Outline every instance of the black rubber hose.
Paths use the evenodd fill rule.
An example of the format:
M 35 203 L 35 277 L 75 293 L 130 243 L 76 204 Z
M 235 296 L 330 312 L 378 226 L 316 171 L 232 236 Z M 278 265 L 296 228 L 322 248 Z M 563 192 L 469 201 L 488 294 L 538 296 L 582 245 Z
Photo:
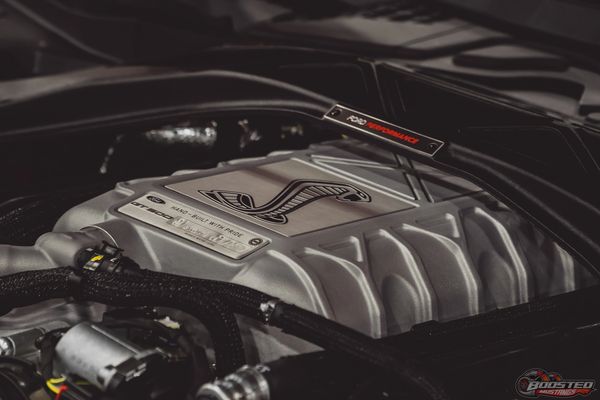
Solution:
M 15 379 L 12 378 L 10 374 L 0 371 L 0 399 L 15 400 L 29 400 L 30 398 L 23 390 Z
M 214 298 L 210 298 L 206 292 L 196 290 L 196 286 L 189 282 L 164 280 L 148 277 L 96 272 L 81 270 L 76 272 L 71 268 L 63 267 L 55 269 L 19 273 L 0 278 L 0 304 L 14 308 L 33 304 L 46 300 L 73 296 L 79 300 L 96 302 L 118 306 L 157 306 L 174 308 L 187 312 L 200 320 L 209 331 L 215 351 L 217 374 L 223 376 L 234 371 L 246 363 L 241 336 L 235 317 L 223 303 Z
M 375 366 L 396 376 L 400 380 L 422 392 L 430 399 L 441 400 L 447 398 L 443 389 L 430 379 L 425 371 L 413 362 L 408 360 L 402 360 L 394 349 L 371 338 L 359 332 L 295 306 L 284 303 L 277 303 L 270 318 L 270 324 L 280 327 L 284 331 L 303 338 L 317 344 L 323 348 L 344 355 L 351 356 L 369 365 Z
M 27 361 L 9 356 L 0 356 L 0 399 L 5 400 L 30 400 L 30 394 L 37 390 L 42 384 L 41 378 L 36 372 L 36 368 L 34 364 Z
M 233 312 L 244 315 L 279 328 L 285 332 L 313 343 L 325 349 L 342 355 L 351 356 L 357 360 L 395 374 L 401 380 L 423 392 L 430 399 L 440 400 L 448 398 L 443 389 L 428 378 L 427 373 L 414 363 L 400 359 L 393 348 L 363 334 L 317 314 L 283 302 L 278 299 L 256 290 L 236 284 L 218 281 L 205 280 L 183 277 L 146 270 L 141 270 L 140 275 L 153 279 L 166 279 L 170 281 L 183 283 L 193 281 L 198 290 L 208 290 L 213 296 L 221 299 L 230 306 Z M 267 303 L 271 303 L 272 309 L 268 310 Z

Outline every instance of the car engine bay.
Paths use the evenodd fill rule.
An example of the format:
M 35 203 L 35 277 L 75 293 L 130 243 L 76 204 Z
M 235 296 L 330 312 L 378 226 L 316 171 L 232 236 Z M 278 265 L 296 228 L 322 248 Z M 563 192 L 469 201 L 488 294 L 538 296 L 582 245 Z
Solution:
M 60 269 L 67 282 L 91 279 L 84 274 L 99 274 L 110 282 L 122 279 L 124 297 L 112 293 L 118 286 L 91 288 L 93 303 L 70 300 L 52 300 L 14 310 L 0 319 L 2 356 L 25 358 L 41 363 L 47 386 L 53 393 L 69 386 L 71 398 L 96 398 L 101 392 L 123 397 L 160 398 L 190 385 L 185 366 L 194 361 L 195 381 L 248 365 L 224 380 L 200 386 L 197 399 L 271 398 L 263 387 L 287 358 L 315 354 L 321 343 L 281 332 L 267 323 L 279 302 L 292 304 L 371 338 L 384 338 L 410 331 L 414 326 L 431 321 L 447 322 L 574 291 L 594 284 L 594 276 L 549 237 L 478 186 L 414 160 L 353 139 L 338 139 L 312 145 L 305 150 L 274 151 L 265 156 L 222 161 L 216 168 L 178 171 L 167 177 L 137 179 L 121 182 L 112 190 L 72 207 L 58 219 L 52 231 L 41 235 L 32 247 L 3 245 L 0 268 L 8 273 L 20 273 L 34 265 L 42 272 Z M 196 307 L 143 294 L 147 301 L 161 307 L 126 308 L 139 304 L 134 293 L 143 292 L 144 275 L 140 266 L 184 281 L 186 277 L 234 284 L 274 296 L 258 306 L 261 319 L 238 318 L 240 332 L 224 332 Z M 156 373 L 167 374 L 169 385 L 151 383 Z M 159 131 L 165 137 L 183 136 L 175 129 Z M 239 346 L 238 354 L 225 359 L 230 346 Z M 306 368 L 305 361 L 279 368 Z M 66 265 L 82 268 L 84 275 L 65 269 Z M 174 286 L 167 299 L 179 292 Z M 228 316 L 225 325 L 237 323 Z
M 82 4 L 69 0 L 0 0 L 0 33 L 20 26 L 0 49 L 0 55 L 16 55 L 0 74 L 0 400 L 387 400 L 516 399 L 515 394 L 530 398 L 529 382 L 572 382 L 560 376 L 582 378 L 581 396 L 594 393 L 600 370 L 600 191 L 600 129 L 597 125 L 595 78 L 581 58 L 519 38 L 457 11 L 455 1 L 333 1 L 319 7 L 295 1 L 265 2 L 258 13 L 235 2 L 148 2 L 129 0 Z

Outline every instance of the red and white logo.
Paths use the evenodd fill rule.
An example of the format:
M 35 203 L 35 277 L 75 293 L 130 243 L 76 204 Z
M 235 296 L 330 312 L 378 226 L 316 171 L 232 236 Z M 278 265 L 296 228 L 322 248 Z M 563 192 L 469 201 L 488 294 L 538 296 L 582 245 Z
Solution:
M 537 368 L 526 371 L 518 378 L 516 384 L 516 389 L 517 393 L 524 397 L 531 398 L 535 398 L 543 396 L 547 397 L 564 398 L 579 396 L 587 396 L 596 390 L 596 384 L 594 380 L 588 379 L 570 380 L 564 379 L 560 374 L 553 372 L 548 372 L 542 369 Z
M 355 115 L 350 115 L 345 119 L 349 122 L 361 126 L 365 126 L 373 131 L 382 133 L 413 145 L 419 143 L 420 139 L 410 134 L 398 131 L 398 130 L 383 125 L 376 122 L 370 121 L 365 118 L 359 117 Z

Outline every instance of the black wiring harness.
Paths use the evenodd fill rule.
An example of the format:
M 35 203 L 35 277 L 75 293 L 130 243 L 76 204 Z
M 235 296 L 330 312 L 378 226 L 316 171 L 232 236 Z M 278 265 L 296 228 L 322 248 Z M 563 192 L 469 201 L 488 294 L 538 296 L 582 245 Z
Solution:
M 447 398 L 444 390 L 413 361 L 402 359 L 393 348 L 347 327 L 258 291 L 236 284 L 178 276 L 170 274 L 139 269 L 117 272 L 93 271 L 82 268 L 62 267 L 54 269 L 31 271 L 0 277 L 0 303 L 12 308 L 25 306 L 56 298 L 73 297 L 81 301 L 91 301 L 121 307 L 157 306 L 174 308 L 187 312 L 200 320 L 210 333 L 215 351 L 217 375 L 222 376 L 233 371 L 245 363 L 244 352 L 239 329 L 234 314 L 240 314 L 281 329 L 285 332 L 313 343 L 329 351 L 351 358 L 364 365 L 377 368 L 382 372 L 397 377 L 398 381 L 419 392 L 432 400 L 442 400 Z

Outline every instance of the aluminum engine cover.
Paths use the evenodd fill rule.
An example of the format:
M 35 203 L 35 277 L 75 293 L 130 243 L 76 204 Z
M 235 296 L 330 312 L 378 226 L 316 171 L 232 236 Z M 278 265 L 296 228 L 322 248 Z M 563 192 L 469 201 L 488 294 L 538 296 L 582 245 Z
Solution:
M 57 223 L 55 231 L 69 232 L 92 226 L 102 229 L 131 257 L 145 267 L 176 274 L 234 282 L 260 290 L 340 322 L 374 337 L 379 337 L 405 331 L 417 323 L 432 320 L 443 321 L 526 302 L 534 297 L 570 291 L 593 282 L 591 276 L 549 238 L 473 184 L 416 162 L 355 141 L 342 140 L 313 146 L 309 150 L 275 153 L 267 157 L 233 161 L 209 170 L 181 172 L 169 177 L 136 180 L 119 184 L 115 189 L 70 210 Z

